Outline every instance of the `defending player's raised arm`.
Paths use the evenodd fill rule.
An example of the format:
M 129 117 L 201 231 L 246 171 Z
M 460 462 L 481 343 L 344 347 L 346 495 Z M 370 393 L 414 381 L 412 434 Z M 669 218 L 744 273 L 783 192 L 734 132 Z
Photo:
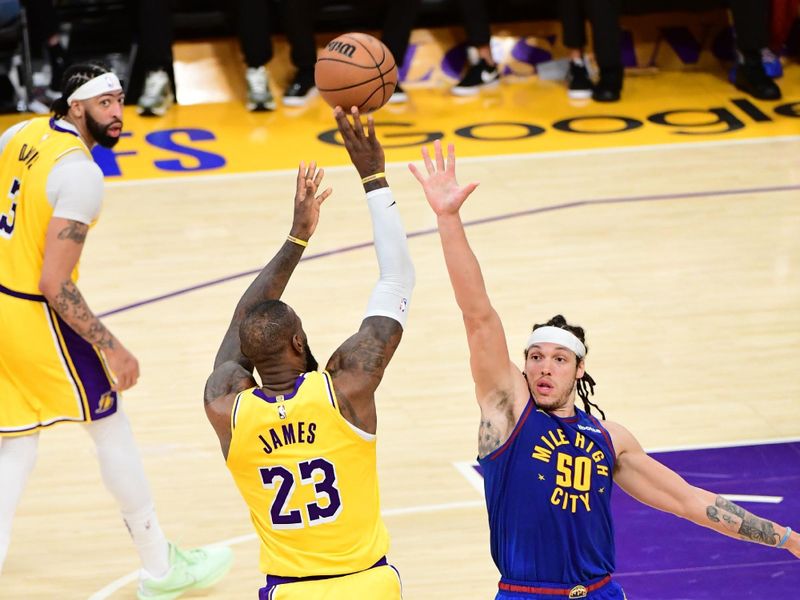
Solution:
M 611 434 L 617 454 L 614 476 L 614 480 L 627 493 L 641 502 L 655 508 L 678 516 L 733 538 L 786 549 L 800 559 L 800 536 L 789 528 L 752 514 L 722 496 L 690 484 L 675 472 L 646 454 L 640 444 L 629 431 L 617 423 L 606 421 L 605 425 Z
M 455 171 L 455 153 L 453 145 L 449 143 L 446 163 L 440 143 L 437 139 L 434 143 L 435 162 L 431 158 L 426 147 L 421 150 L 427 177 L 412 164 L 408 165 L 410 170 L 422 186 L 427 200 L 437 217 L 437 224 L 449 277 L 464 321 L 470 350 L 470 361 L 478 401 L 484 414 L 500 407 L 505 413 L 505 407 L 514 397 L 514 390 L 521 385 L 519 371 L 511 361 L 501 320 L 491 304 L 478 261 L 469 244 L 459 212 L 465 200 L 478 187 L 476 182 L 462 187 L 457 183 Z
M 415 280 L 415 274 L 397 204 L 387 183 L 384 171 L 384 152 L 376 136 L 372 116 L 368 117 L 368 126 L 365 134 L 357 109 L 352 108 L 353 125 L 338 106 L 335 115 L 339 129 L 351 159 L 362 179 L 372 220 L 374 243 L 380 271 L 380 277 L 372 292 L 364 319 L 358 332 L 343 343 L 334 353 L 328 362 L 327 369 L 331 373 L 343 416 L 356 426 L 369 433 L 374 433 L 376 429 L 374 394 L 400 341 Z

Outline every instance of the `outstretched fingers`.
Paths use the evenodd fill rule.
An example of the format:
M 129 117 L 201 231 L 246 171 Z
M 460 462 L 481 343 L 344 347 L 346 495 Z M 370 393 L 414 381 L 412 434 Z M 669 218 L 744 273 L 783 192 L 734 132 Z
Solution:
M 425 183 L 425 179 L 424 177 L 413 163 L 409 163 L 408 166 L 409 169 L 412 174 L 424 188 Z
M 421 151 L 423 160 L 427 171 L 428 175 L 434 175 L 436 171 L 433 165 L 427 146 L 423 146 Z
M 351 109 L 351 113 L 353 118 L 353 129 L 355 133 L 357 139 L 364 139 L 365 135 L 364 134 L 363 126 L 360 118 L 360 114 L 357 107 L 353 106 Z
M 334 116 L 340 133 L 346 145 L 351 144 L 355 138 L 351 124 L 350 124 L 346 114 L 340 106 L 337 106 L 334 110 Z
M 324 170 L 325 169 L 321 168 L 316 172 L 316 175 L 314 179 L 314 183 L 317 188 L 318 188 L 324 177 Z
M 450 174 L 455 175 L 455 153 L 454 144 L 449 143 L 447 147 L 447 158 L 446 171 Z
M 434 149 L 436 164 L 437 171 L 441 172 L 445 171 L 445 164 L 440 140 L 436 139 L 434 142 Z
M 328 187 L 315 198 L 317 206 L 322 206 L 321 205 L 332 193 L 332 188 Z

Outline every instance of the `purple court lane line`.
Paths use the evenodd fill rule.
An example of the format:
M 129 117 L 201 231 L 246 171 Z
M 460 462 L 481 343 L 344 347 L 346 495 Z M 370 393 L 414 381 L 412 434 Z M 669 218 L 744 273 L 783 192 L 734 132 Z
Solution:
M 463 226 L 468 227 L 543 213 L 588 206 L 698 198 L 705 198 L 717 196 L 731 196 L 749 194 L 761 194 L 800 190 L 800 185 L 778 186 L 695 192 L 614 197 L 610 198 L 578 200 L 570 202 L 506 213 L 465 222 Z M 240 278 L 254 275 L 262 271 L 260 267 L 212 280 L 126 305 L 100 313 L 98 317 L 106 317 L 171 298 Z M 364 242 L 357 244 L 341 247 L 301 258 L 301 262 L 345 253 L 370 247 L 373 242 Z M 413 238 L 428 235 L 436 232 L 436 228 L 427 228 L 408 233 L 407 238 Z

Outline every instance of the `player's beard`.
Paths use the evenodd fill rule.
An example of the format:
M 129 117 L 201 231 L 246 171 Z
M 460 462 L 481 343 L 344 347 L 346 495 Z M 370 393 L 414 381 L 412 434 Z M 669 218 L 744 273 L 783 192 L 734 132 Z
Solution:
M 101 146 L 105 148 L 113 148 L 119 140 L 119 136 L 116 137 L 108 135 L 107 130 L 113 125 L 119 123 L 116 120 L 106 125 L 103 125 L 92 117 L 90 113 L 87 110 L 85 114 L 87 128 L 92 138 Z
M 530 389 L 531 393 L 536 401 L 537 407 L 546 412 L 551 413 L 568 405 L 570 401 L 574 402 L 576 391 L 575 383 L 573 381 L 573 385 L 570 391 L 565 394 L 558 397 L 548 396 L 550 397 L 538 397 L 534 389 Z
M 305 345 L 306 371 L 307 372 L 316 371 L 319 365 L 317 361 L 314 357 L 307 343 Z

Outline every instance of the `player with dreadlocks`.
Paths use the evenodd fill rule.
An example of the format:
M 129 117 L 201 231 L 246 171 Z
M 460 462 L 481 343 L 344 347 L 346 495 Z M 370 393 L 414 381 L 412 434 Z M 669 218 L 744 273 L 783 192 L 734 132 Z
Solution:
M 606 420 L 602 411 L 589 400 L 595 383 L 585 372 L 586 349 L 584 332 L 558 315 L 544 325 L 535 325 L 526 343 L 522 373 L 511 360 L 501 320 L 490 302 L 478 261 L 469 245 L 459 211 L 478 184 L 459 185 L 456 180 L 454 148 L 450 144 L 446 161 L 437 139 L 433 161 L 424 147 L 422 153 L 427 175 L 409 164 L 435 214 L 446 264 L 467 333 L 471 369 L 481 416 L 479 435 L 479 462 L 483 471 L 493 559 L 501 574 L 496 600 L 540 600 L 547 598 L 625 600 L 623 589 L 610 577 L 616 567 L 610 502 L 613 482 L 641 502 L 734 538 L 788 550 L 800 559 L 800 536 L 791 529 L 749 513 L 723 497 L 691 485 L 674 472 L 647 455 L 633 435 L 621 425 Z M 576 392 L 583 402 L 585 411 L 575 407 Z M 597 408 L 603 421 L 590 414 L 591 407 Z
M 16 124 L 0 136 L 0 332 L 0 561 L 1 571 L 9 544 L 13 515 L 35 461 L 40 430 L 59 422 L 81 422 L 95 444 L 104 483 L 117 502 L 142 563 L 138 594 L 139 599 L 172 600 L 188 589 L 211 586 L 229 570 L 232 556 L 229 547 L 182 550 L 168 542 L 159 524 L 152 497 L 129 423 L 120 405 L 121 393 L 135 384 L 140 373 L 137 360 L 91 311 L 78 286 L 78 264 L 88 232 L 100 213 L 103 193 L 103 174 L 89 152 L 95 144 L 110 148 L 118 141 L 122 131 L 124 94 L 118 77 L 103 65 L 87 63 L 68 67 L 62 82 L 63 97 L 53 103 L 54 117 L 38 117 Z

